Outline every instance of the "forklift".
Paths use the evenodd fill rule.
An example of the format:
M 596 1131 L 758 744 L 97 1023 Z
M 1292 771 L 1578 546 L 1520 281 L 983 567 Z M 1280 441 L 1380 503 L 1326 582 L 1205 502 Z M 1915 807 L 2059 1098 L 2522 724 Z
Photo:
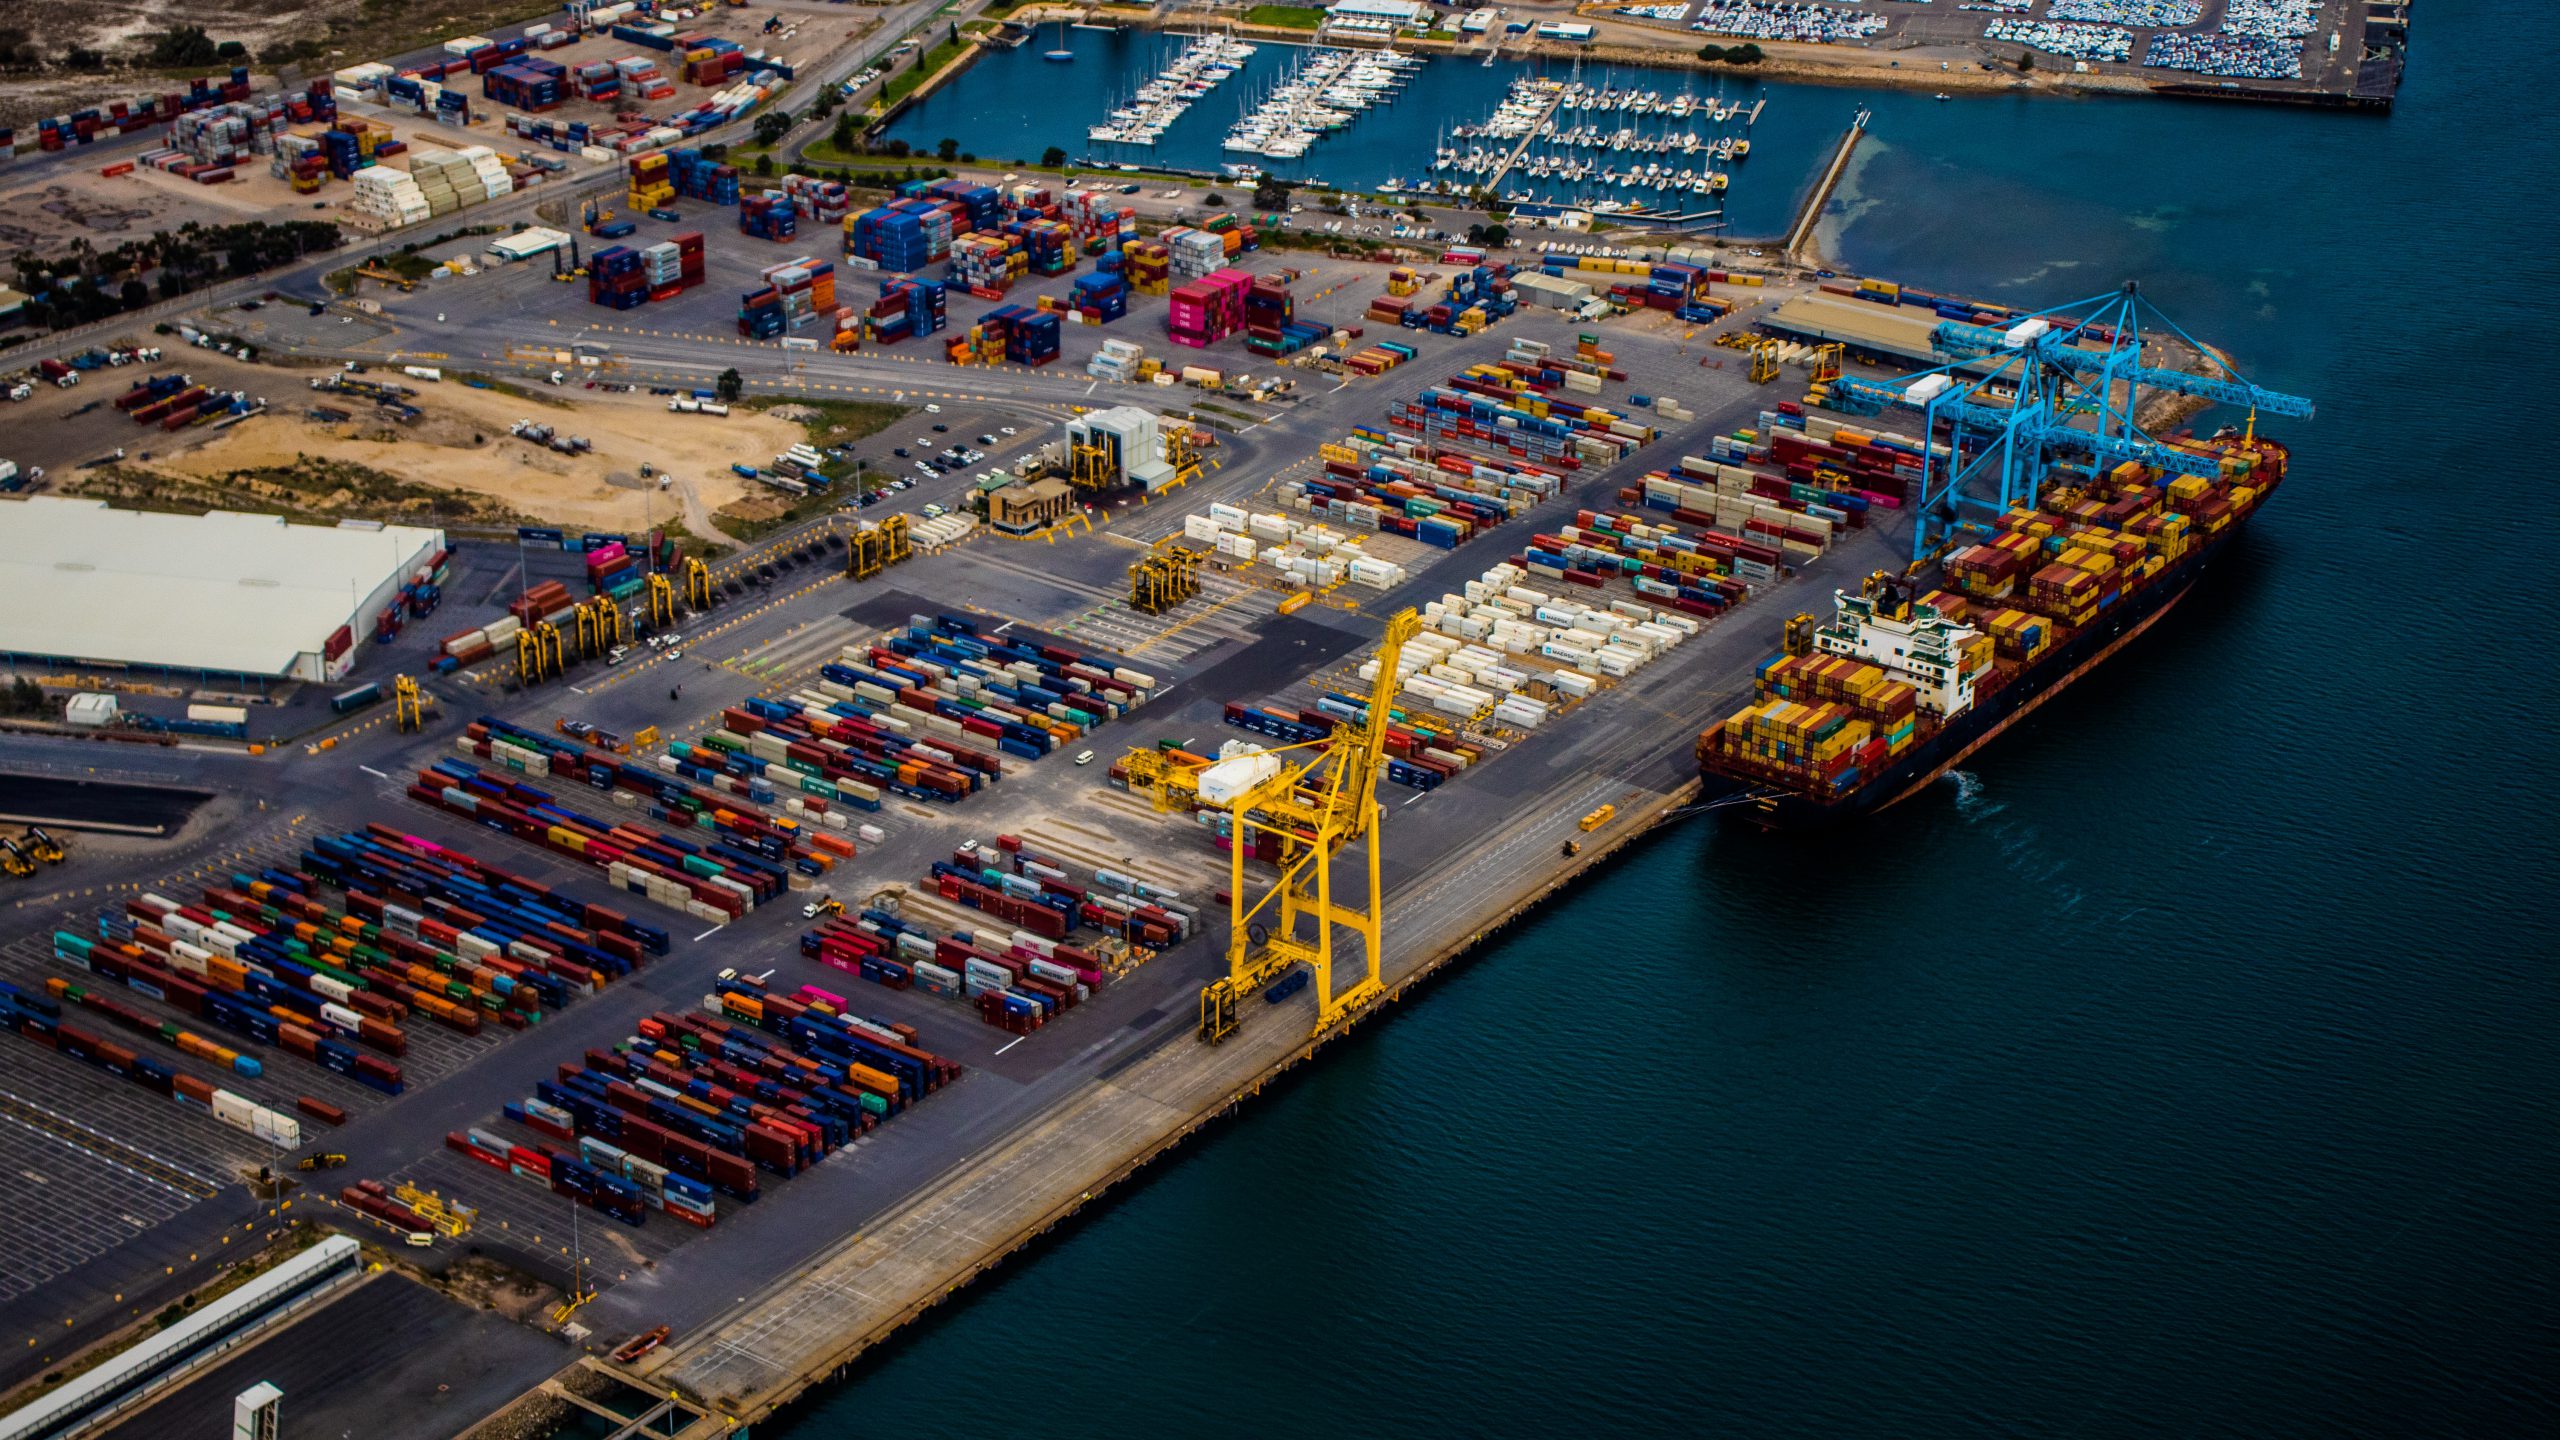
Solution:
M 348 1157 L 344 1153 L 324 1152 L 301 1158 L 298 1162 L 297 1169 L 304 1172 L 319 1172 L 340 1168 L 348 1164 Z

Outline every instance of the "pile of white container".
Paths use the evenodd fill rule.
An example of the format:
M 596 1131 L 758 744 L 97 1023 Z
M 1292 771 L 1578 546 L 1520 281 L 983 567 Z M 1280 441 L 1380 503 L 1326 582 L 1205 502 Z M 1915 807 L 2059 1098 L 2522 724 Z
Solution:
M 546 776 L 550 773 L 548 758 L 543 752 L 507 741 L 493 734 L 484 742 L 488 748 L 487 758 L 508 769 L 532 776 Z M 478 758 L 480 742 L 465 736 L 456 736 L 455 749 L 467 758 Z
M 1492 720 L 1524 731 L 1539 728 L 1549 714 L 1550 704 L 1520 693 L 1530 682 L 1541 683 L 1566 703 L 1589 696 L 1604 678 L 1626 678 L 1699 630 L 1696 619 L 1627 600 L 1589 606 L 1572 597 L 1551 595 L 1524 584 L 1524 569 L 1505 561 L 1467 584 L 1463 594 L 1449 594 L 1423 607 L 1424 634 L 1405 647 L 1399 667 L 1407 686 L 1431 708 L 1471 717 L 1490 705 Z M 1559 668 L 1513 663 L 1532 655 Z M 1362 667 L 1362 679 L 1375 679 L 1375 659 Z
M 1086 366 L 1088 374 L 1100 379 L 1112 381 L 1129 381 L 1137 378 L 1143 355 L 1143 348 L 1135 342 L 1107 338 Z
M 373 165 L 356 171 L 352 177 L 353 195 L 350 205 L 355 212 L 378 219 L 386 228 L 395 228 L 423 222 L 433 213 L 429 202 L 417 184 L 407 172 L 382 165 Z
M 909 535 L 912 546 L 921 553 L 936 553 L 966 538 L 977 528 L 978 522 L 974 515 L 956 512 L 929 519 L 909 516 Z
M 1223 235 L 1205 230 L 1177 228 L 1163 237 L 1170 251 L 1170 275 L 1177 282 L 1202 278 L 1227 266 L 1227 252 Z
M 1366 554 L 1358 540 L 1322 525 L 1302 522 L 1278 513 L 1250 512 L 1239 506 L 1216 503 L 1205 513 L 1185 517 L 1184 538 L 1189 542 L 1210 544 L 1219 556 L 1240 563 L 1262 563 L 1299 588 L 1324 589 L 1346 582 L 1376 591 L 1390 590 L 1407 578 L 1405 567 Z
M 450 152 L 432 149 L 415 150 L 410 156 L 409 173 L 428 203 L 431 213 L 437 216 L 512 193 L 513 184 L 502 162 L 489 147 L 476 145 Z

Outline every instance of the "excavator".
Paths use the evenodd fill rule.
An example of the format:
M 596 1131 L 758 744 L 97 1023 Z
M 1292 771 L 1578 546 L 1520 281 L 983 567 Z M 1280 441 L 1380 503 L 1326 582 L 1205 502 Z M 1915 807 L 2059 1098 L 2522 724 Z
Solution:
M 49 865 L 58 865 L 64 863 L 67 857 L 66 848 L 39 826 L 29 826 L 24 839 L 25 846 L 38 862 Z
M 36 874 L 37 864 L 16 841 L 0 837 L 0 871 L 14 877 L 24 877 Z

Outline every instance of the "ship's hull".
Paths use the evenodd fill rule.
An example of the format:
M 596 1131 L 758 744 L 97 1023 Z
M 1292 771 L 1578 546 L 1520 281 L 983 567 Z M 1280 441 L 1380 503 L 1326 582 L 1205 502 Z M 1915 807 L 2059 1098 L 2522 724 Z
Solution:
M 1852 789 L 1826 801 L 1702 765 L 1702 800 L 1735 821 L 1770 830 L 1812 830 L 1886 808 L 1923 790 L 2032 711 L 2146 631 L 2187 595 L 2204 570 L 2242 531 L 2244 519 L 2166 571 L 2155 582 L 2019 672 L 2010 683 Z

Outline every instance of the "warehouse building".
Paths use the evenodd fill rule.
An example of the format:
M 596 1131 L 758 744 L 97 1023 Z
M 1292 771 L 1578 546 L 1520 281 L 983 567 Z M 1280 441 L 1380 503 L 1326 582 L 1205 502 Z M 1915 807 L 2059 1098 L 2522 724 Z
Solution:
M 1099 449 L 1109 488 L 1128 485 L 1151 491 L 1159 490 L 1176 478 L 1175 469 L 1163 459 L 1163 437 L 1158 415 L 1135 406 L 1116 406 L 1089 412 L 1067 422 L 1066 441 L 1070 451 Z
M 97 500 L 37 496 L 0 509 L 0 656 L 18 663 L 148 668 L 251 680 L 285 679 L 327 683 L 344 677 L 376 614 L 445 546 L 442 530 L 352 521 L 333 526 L 290 523 L 279 516 L 226 511 L 194 516 L 116 510 Z

